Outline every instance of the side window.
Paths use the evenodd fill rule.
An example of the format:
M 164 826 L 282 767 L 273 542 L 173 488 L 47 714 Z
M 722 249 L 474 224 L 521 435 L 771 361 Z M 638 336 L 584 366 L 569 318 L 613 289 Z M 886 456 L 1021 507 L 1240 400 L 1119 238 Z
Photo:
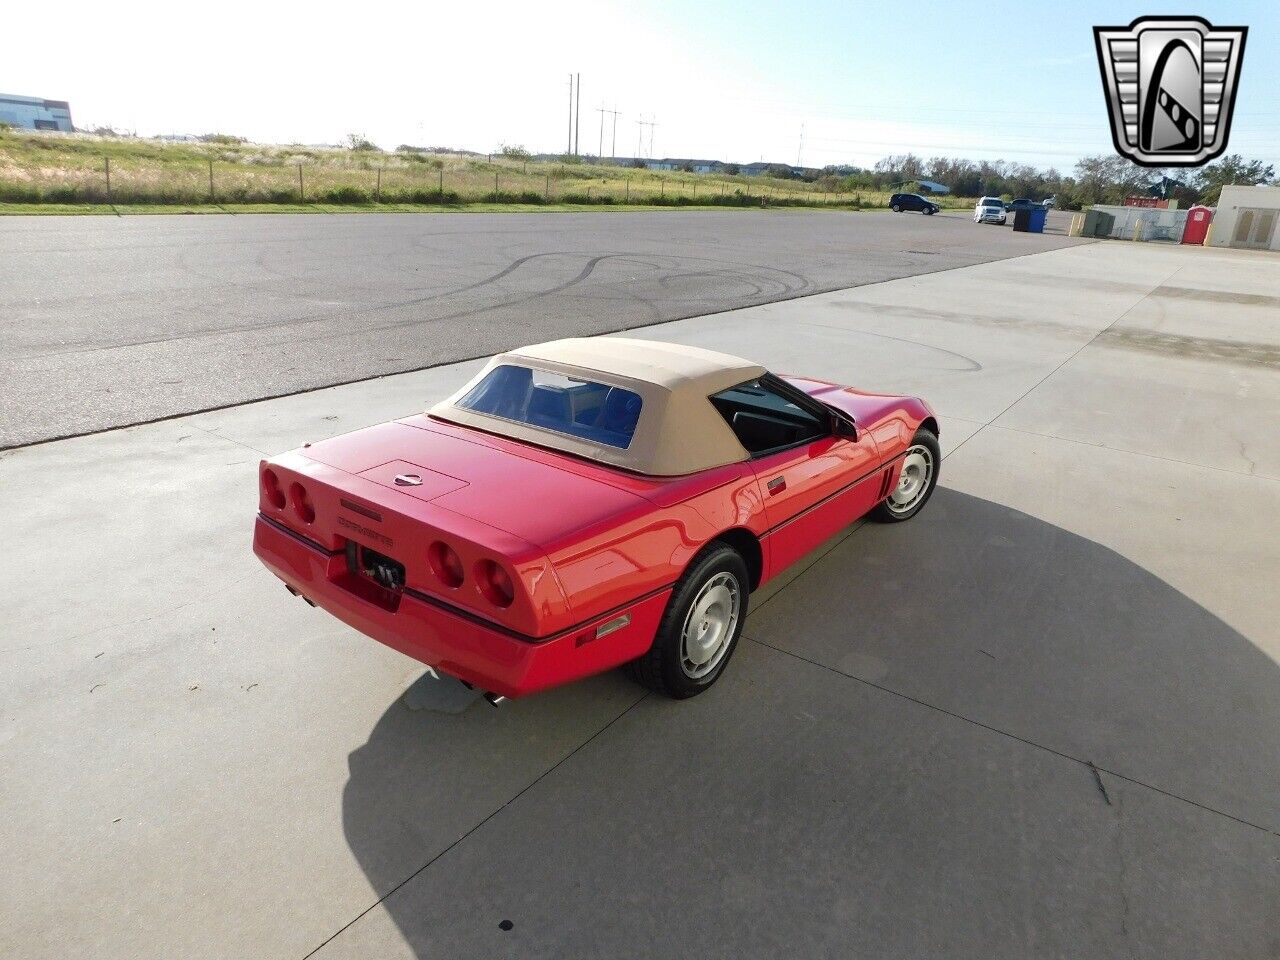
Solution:
M 828 432 L 828 423 L 808 410 L 794 403 L 762 379 L 756 379 L 733 387 L 711 397 L 711 403 L 724 418 L 746 450 L 754 456 L 796 445 L 825 436 Z

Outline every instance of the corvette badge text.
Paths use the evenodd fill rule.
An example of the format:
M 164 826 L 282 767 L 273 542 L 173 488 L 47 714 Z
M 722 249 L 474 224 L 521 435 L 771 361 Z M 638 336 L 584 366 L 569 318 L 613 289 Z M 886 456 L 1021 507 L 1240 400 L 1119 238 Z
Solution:
M 1098 56 L 1116 151 L 1139 165 L 1155 167 L 1200 166 L 1222 154 L 1226 148 L 1247 31 L 1246 26 L 1215 27 L 1199 17 L 1149 17 L 1136 19 L 1127 27 L 1094 27 Z
M 373 540 L 386 547 L 391 547 L 395 544 L 392 539 L 376 531 L 347 519 L 339 515 L 336 519 L 338 525 Z

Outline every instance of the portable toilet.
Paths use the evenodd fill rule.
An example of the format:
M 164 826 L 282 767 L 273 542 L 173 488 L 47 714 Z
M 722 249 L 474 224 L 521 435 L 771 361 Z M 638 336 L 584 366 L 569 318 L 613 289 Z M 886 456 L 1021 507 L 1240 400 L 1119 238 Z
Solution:
M 1181 243 L 1186 244 L 1203 245 L 1214 214 L 1214 209 L 1206 206 L 1196 205 L 1188 209 L 1186 221 Z

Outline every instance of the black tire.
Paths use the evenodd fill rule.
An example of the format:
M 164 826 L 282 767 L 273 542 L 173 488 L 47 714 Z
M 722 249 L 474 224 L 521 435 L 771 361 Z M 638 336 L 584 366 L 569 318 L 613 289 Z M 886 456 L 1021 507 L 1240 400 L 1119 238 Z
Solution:
M 644 655 L 625 665 L 624 669 L 637 683 L 674 699 L 684 699 L 695 696 L 710 688 L 723 673 L 737 645 L 745 621 L 750 582 L 746 563 L 738 552 L 726 544 L 717 541 L 708 546 L 689 566 L 676 585 L 658 628 L 651 648 Z M 736 585 L 738 604 L 736 620 L 728 631 L 727 643 L 710 670 L 704 676 L 692 677 L 684 666 L 683 632 L 687 620 L 699 595 L 712 581 L 724 577 L 731 578 Z
M 937 437 L 929 430 L 922 427 L 916 433 L 904 459 L 903 473 L 900 478 L 906 474 L 908 462 L 914 466 L 913 456 L 918 455 L 928 461 L 928 475 L 923 480 L 923 489 L 905 505 L 901 507 L 896 505 L 893 499 L 902 488 L 897 486 L 890 492 L 890 497 L 876 505 L 868 515 L 869 519 L 883 523 L 897 523 L 910 519 L 920 512 L 931 497 L 937 483 L 942 458 Z
M 891 210 L 896 213 L 901 212 L 901 207 L 897 204 L 891 205 Z

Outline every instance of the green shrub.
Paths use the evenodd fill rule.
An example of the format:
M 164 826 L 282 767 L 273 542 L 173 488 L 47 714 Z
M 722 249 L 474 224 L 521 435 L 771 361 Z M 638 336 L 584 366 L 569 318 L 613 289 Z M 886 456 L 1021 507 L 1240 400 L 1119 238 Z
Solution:
M 585 193 L 569 193 L 556 198 L 560 202 L 567 204 L 584 205 L 609 205 L 616 202 L 612 196 L 606 195 L 593 195 Z M 634 198 L 632 202 L 638 202 Z
M 20 203 L 33 203 L 40 202 L 42 198 L 38 189 L 15 184 L 0 184 L 0 201 Z
M 57 203 L 76 203 L 83 202 L 87 198 L 75 187 L 55 187 L 44 191 L 42 199 L 46 202 Z
M 371 197 L 368 191 L 354 186 L 346 185 L 324 191 L 319 195 L 319 199 L 323 202 L 335 204 L 366 204 L 371 202 Z
M 444 191 L 443 194 L 437 190 L 416 189 L 400 195 L 403 199 L 397 202 L 405 202 L 419 204 L 442 204 L 451 205 L 458 204 L 462 198 L 455 191 Z

